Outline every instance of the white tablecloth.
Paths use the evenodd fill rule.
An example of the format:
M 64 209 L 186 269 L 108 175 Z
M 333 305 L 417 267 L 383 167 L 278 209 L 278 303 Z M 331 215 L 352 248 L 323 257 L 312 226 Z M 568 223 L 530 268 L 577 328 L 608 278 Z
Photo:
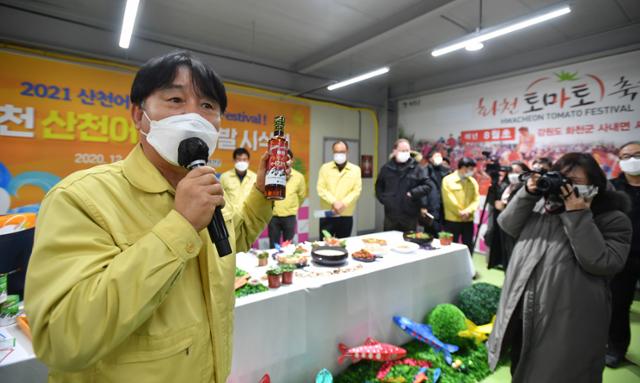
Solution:
M 313 382 L 318 371 L 327 367 L 334 375 L 350 364 L 337 365 L 339 341 L 351 346 L 361 345 L 368 336 L 390 343 L 401 344 L 411 340 L 392 323 L 392 315 L 402 315 L 419 321 L 436 304 L 453 301 L 459 291 L 470 284 L 474 271 L 466 246 L 455 244 L 442 249 L 428 251 L 420 250 L 412 254 L 389 252 L 383 258 L 371 263 L 362 263 L 363 268 L 349 273 L 313 278 L 293 278 L 295 284 L 237 299 L 236 303 L 234 339 L 233 368 L 229 383 L 257 383 L 264 373 L 268 372 L 274 382 Z M 16 336 L 18 343 L 17 351 L 0 364 L 0 382 L 14 383 L 46 382 L 46 367 L 34 357 L 30 343 L 15 326 L 8 329 Z M 238 254 L 238 266 L 259 277 L 266 268 L 256 268 L 256 257 L 249 254 Z M 402 241 L 401 232 L 387 232 L 369 236 L 386 239 L 391 246 Z M 351 251 L 358 250 L 362 243 L 358 237 L 348 239 L 347 247 Z M 349 267 L 360 263 L 349 258 Z
M 258 382 L 261 376 L 268 372 L 274 382 L 283 383 L 313 382 L 318 371 L 327 367 L 334 375 L 346 368 L 350 362 L 338 366 L 338 343 L 343 342 L 349 347 L 361 345 L 369 335 L 381 341 L 400 345 L 411 339 L 392 323 L 393 315 L 402 315 L 420 322 L 431 308 L 440 303 L 453 302 L 459 291 L 470 284 L 474 272 L 467 246 L 455 244 L 442 249 L 403 254 L 390 251 L 383 258 L 371 263 L 362 263 L 363 268 L 354 272 L 318 278 L 293 278 L 295 284 L 238 299 L 236 304 L 234 338 L 233 368 L 229 383 L 245 383 Z M 256 257 L 249 254 L 238 254 L 238 266 L 256 276 L 264 274 L 265 267 L 256 270 Z M 387 232 L 369 236 L 385 239 L 391 245 L 403 241 L 401 232 Z M 348 239 L 347 246 L 350 251 L 358 250 L 362 243 L 358 238 Z M 350 259 L 349 266 L 360 262 Z

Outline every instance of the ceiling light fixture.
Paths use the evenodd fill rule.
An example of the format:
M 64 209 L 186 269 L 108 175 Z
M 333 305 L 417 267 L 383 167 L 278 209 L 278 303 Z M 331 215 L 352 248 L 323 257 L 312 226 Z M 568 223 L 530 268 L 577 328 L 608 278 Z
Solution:
M 384 74 L 389 72 L 389 67 L 384 67 L 358 76 L 357 76 L 350 79 L 333 84 L 326 88 L 331 91 L 340 88 L 359 82 L 364 80 Z
M 465 48 L 468 50 L 473 50 L 466 47 L 476 47 L 482 42 L 502 36 L 531 26 L 553 19 L 571 12 L 571 8 L 567 5 L 553 7 L 517 20 L 498 26 L 486 29 L 477 34 L 468 35 L 442 47 L 434 49 L 431 53 L 432 56 L 436 57 L 458 50 Z
M 472 42 L 465 46 L 465 49 L 468 51 L 476 51 L 481 50 L 484 46 L 485 45 L 480 42 Z
M 135 22 L 140 0 L 127 0 L 123 20 L 121 33 L 119 43 L 120 48 L 128 49 L 129 47 L 131 38 Z

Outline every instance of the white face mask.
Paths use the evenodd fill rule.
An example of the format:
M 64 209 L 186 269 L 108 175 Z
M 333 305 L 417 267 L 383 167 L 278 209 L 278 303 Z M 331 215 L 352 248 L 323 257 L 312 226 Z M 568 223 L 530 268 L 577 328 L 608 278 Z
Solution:
M 514 173 L 509 173 L 508 176 L 509 183 L 514 184 L 516 184 L 520 182 L 519 179 L 520 174 Z
M 579 197 L 589 200 L 596 196 L 598 193 L 598 187 L 591 185 L 574 185 L 574 187 L 577 191 L 579 195 Z
M 240 172 L 244 172 L 248 169 L 249 165 L 249 162 L 245 161 L 237 161 L 239 162 L 235 162 L 235 169 Z
M 207 145 L 209 149 L 209 158 L 215 150 L 218 139 L 218 132 L 214 125 L 197 113 L 191 113 L 175 115 L 167 117 L 161 120 L 151 120 L 147 114 L 143 112 L 144 116 L 150 121 L 150 129 L 149 133 L 139 132 L 145 136 L 147 141 L 158 153 L 164 160 L 173 165 L 180 166 L 178 162 L 178 148 L 181 141 L 188 138 L 196 137 L 202 139 Z
M 334 153 L 334 162 L 335 160 L 336 164 L 341 165 L 345 163 L 347 158 L 347 157 L 346 153 Z
M 636 176 L 640 175 L 640 159 L 636 158 L 628 158 L 630 159 L 621 160 L 620 163 L 620 167 L 622 171 L 623 172 L 629 175 Z
M 403 151 L 401 152 L 397 152 L 395 158 L 396 156 L 396 160 L 400 163 L 406 163 L 409 159 L 411 154 L 408 152 Z
M 434 155 L 432 158 L 433 165 L 438 166 L 443 162 L 442 156 L 440 155 Z

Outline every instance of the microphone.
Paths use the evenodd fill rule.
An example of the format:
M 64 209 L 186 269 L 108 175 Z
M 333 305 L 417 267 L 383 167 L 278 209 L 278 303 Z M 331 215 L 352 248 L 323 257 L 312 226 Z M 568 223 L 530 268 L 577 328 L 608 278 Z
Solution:
M 207 145 L 202 139 L 195 137 L 191 137 L 181 141 L 178 148 L 178 163 L 182 166 L 189 170 L 206 165 L 209 154 L 209 149 Z M 220 257 L 230 254 L 232 250 L 228 239 L 229 235 L 223 217 L 220 206 L 216 206 L 212 219 L 207 228 L 210 236 L 215 246 Z

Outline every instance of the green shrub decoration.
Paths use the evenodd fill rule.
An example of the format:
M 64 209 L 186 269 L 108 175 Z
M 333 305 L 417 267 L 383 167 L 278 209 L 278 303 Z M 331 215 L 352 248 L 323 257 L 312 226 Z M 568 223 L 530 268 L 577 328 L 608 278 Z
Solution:
M 459 308 L 452 304 L 439 304 L 431 311 L 425 319 L 425 322 L 431 326 L 434 335 L 440 340 L 446 343 L 460 345 L 467 342 L 461 340 L 463 339 L 457 336 L 458 332 L 466 329 L 465 319 L 465 315 Z
M 476 283 L 461 291 L 458 297 L 458 306 L 467 317 L 477 325 L 483 325 L 491 322 L 492 318 L 497 312 L 501 291 L 500 287 L 486 283 Z

